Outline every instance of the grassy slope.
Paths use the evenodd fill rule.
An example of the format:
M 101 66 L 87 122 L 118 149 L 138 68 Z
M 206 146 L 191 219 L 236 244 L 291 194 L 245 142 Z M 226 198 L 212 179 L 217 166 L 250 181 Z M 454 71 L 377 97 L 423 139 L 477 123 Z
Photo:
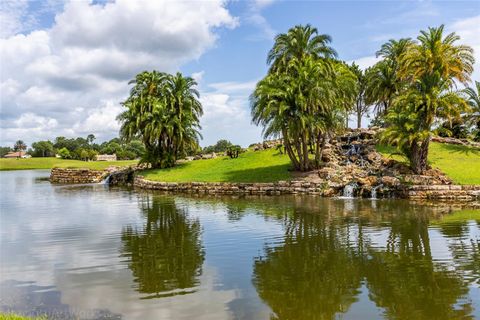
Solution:
M 281 155 L 273 149 L 255 152 L 251 151 L 240 154 L 238 159 L 231 159 L 227 157 L 221 157 L 214 159 L 192 161 L 182 164 L 170 169 L 154 170 L 150 170 L 143 173 L 146 178 L 152 180 L 170 182 L 271 182 L 281 180 L 288 180 L 291 176 L 288 170 L 290 166 L 289 158 L 285 155 Z
M 40 158 L 18 159 L 0 159 L 0 170 L 16 170 L 39 169 L 50 169 L 54 167 L 71 168 L 81 168 L 100 169 L 104 169 L 111 165 L 120 166 L 124 166 L 134 164 L 138 161 L 94 161 L 88 162 L 76 160 L 67 160 L 55 158 Z
M 457 183 L 462 184 L 480 184 L 480 150 L 474 148 L 458 145 L 435 143 L 431 143 L 429 151 L 429 162 L 431 166 L 438 168 L 444 172 Z M 391 155 L 394 150 L 392 147 L 378 146 L 377 150 L 387 156 Z M 396 155 L 392 156 L 392 157 L 398 160 L 407 161 L 404 157 Z

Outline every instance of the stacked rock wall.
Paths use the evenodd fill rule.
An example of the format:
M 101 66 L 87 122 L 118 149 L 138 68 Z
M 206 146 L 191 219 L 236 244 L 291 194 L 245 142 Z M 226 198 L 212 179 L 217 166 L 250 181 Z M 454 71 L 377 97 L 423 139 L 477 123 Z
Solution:
M 333 189 L 324 183 L 309 182 L 303 181 L 282 181 L 271 183 L 220 183 L 198 182 L 172 183 L 174 182 L 160 182 L 147 180 L 140 176 L 134 177 L 134 186 L 138 188 L 171 192 L 179 192 L 205 194 L 242 194 L 261 195 L 302 194 L 319 195 L 327 197 L 340 196 L 344 189 Z M 401 198 L 417 200 L 423 199 L 440 200 L 472 201 L 480 199 L 480 186 L 456 185 L 420 185 L 404 186 L 400 185 L 396 187 L 384 188 L 378 190 L 378 198 L 386 197 Z M 357 192 L 356 196 L 370 197 L 370 194 L 358 194 Z
M 52 168 L 50 176 L 50 182 L 54 183 L 67 184 L 97 183 L 102 181 L 108 174 L 108 172 L 103 170 L 78 169 L 60 168 Z
M 217 183 L 211 182 L 187 182 L 183 183 L 161 182 L 147 180 L 140 176 L 134 177 L 134 186 L 144 189 L 178 192 L 216 194 L 266 194 L 270 195 L 291 194 L 306 194 L 325 195 L 325 184 L 301 181 L 282 181 L 270 183 L 227 183 L 221 182 Z

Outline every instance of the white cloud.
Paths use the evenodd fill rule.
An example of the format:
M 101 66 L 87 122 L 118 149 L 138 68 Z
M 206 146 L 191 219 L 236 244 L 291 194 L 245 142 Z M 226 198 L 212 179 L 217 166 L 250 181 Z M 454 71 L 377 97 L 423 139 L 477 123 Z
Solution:
M 120 128 L 119 124 L 116 120 L 117 115 L 122 112 L 122 107 L 118 104 L 111 101 L 106 102 L 104 107 L 94 109 L 89 111 L 87 118 L 80 122 L 78 122 L 74 125 L 73 129 L 77 132 L 83 135 L 87 135 L 92 132 L 96 132 L 100 139 L 104 135 L 110 132 L 118 132 L 119 128 Z
M 221 139 L 225 139 L 229 140 L 233 143 L 245 146 L 261 140 L 261 129 L 252 124 L 251 120 L 249 102 L 249 97 L 255 86 L 256 81 L 249 81 L 247 82 L 228 82 L 209 84 L 209 90 L 202 90 L 200 99 L 204 109 L 204 115 L 201 120 L 202 132 L 205 138 L 201 143 L 202 146 L 210 145 Z
M 474 55 L 476 62 L 474 66 L 474 72 L 472 76 L 472 80 L 480 81 L 480 19 L 480 15 L 472 17 L 458 20 L 447 28 L 449 32 L 455 32 L 461 37 L 460 42 L 463 44 L 471 46 L 474 50 Z
M 267 7 L 273 4 L 275 0 L 256 0 L 251 2 L 245 20 L 249 23 L 257 27 L 260 31 L 260 33 L 253 35 L 249 35 L 248 39 L 253 41 L 266 40 L 273 40 L 273 39 L 277 33 L 275 29 L 269 24 L 266 18 L 262 15 L 261 11 Z
M 28 1 L 24 0 L 10 1 L 6 0 L 0 2 L 0 36 L 5 37 L 16 33 L 22 30 L 22 18 L 27 10 L 28 8 Z
M 347 61 L 348 64 L 350 64 L 354 62 L 362 69 L 367 69 L 367 68 L 372 66 L 379 61 L 380 61 L 380 59 L 373 55 L 374 56 L 367 56 Z
M 20 118 L 15 121 L 15 124 L 19 127 L 27 129 L 34 129 L 39 127 L 43 129 L 51 129 L 55 128 L 58 124 L 56 120 L 52 118 L 48 118 L 41 116 L 36 115 L 32 113 L 25 113 L 27 114 L 23 114 Z
M 252 80 L 254 81 L 242 82 L 230 82 L 214 83 L 209 85 L 209 87 L 216 89 L 215 90 L 227 93 L 243 92 L 244 93 L 252 92 L 254 89 L 258 80 Z
M 25 10 L 19 6 L 3 6 L 0 15 L 9 15 L 8 30 L 0 41 L 0 58 L 2 62 L 1 79 L 1 144 L 10 143 L 20 138 L 30 142 L 40 139 L 33 131 L 25 132 L 15 127 L 16 121 L 26 114 L 37 114 L 57 120 L 57 126 L 46 132 L 42 128 L 38 133 L 48 133 L 40 138 L 52 138 L 59 134 L 82 134 L 91 132 L 105 138 L 110 138 L 118 133 L 118 124 L 114 120 L 114 113 L 120 110 L 118 105 L 128 94 L 127 81 L 143 70 L 155 69 L 170 72 L 177 71 L 182 64 L 199 58 L 203 53 L 214 45 L 217 38 L 216 29 L 221 27 L 234 28 L 238 22 L 236 18 L 232 17 L 221 0 L 199 2 L 194 5 L 190 2 L 118 0 L 104 4 L 94 4 L 84 1 L 72 1 L 65 4 L 63 11 L 58 13 L 51 28 L 20 34 L 25 28 Z
M 44 16 L 52 14 L 53 15 L 58 12 L 63 8 L 64 0 L 46 0 L 42 1 L 20 0 L 2 0 L 0 3 L 0 37 L 4 38 L 22 32 L 32 31 L 40 22 Z

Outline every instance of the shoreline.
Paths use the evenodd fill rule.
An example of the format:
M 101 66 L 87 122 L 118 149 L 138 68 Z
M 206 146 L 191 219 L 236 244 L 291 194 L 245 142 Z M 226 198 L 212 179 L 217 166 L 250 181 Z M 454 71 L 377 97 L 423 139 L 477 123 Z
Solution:
M 133 187 L 146 190 L 155 190 L 176 193 L 187 193 L 215 195 L 265 195 L 272 196 L 276 195 L 297 194 L 314 195 L 329 198 L 341 196 L 345 186 L 340 186 L 336 188 L 327 187 L 324 183 L 311 182 L 298 180 L 286 181 L 281 181 L 270 183 L 243 183 L 221 182 L 161 182 L 148 180 L 138 175 L 134 177 Z M 472 202 L 480 200 L 480 185 L 400 185 L 396 186 L 381 188 L 377 189 L 375 198 L 379 199 L 384 198 L 392 198 L 416 200 L 431 200 Z M 360 187 L 352 198 L 372 199 L 371 189 Z

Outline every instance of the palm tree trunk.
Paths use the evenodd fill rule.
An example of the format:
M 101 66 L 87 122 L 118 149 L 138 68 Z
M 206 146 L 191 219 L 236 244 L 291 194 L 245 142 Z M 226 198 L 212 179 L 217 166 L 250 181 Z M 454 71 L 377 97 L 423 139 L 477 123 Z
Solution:
M 309 160 L 309 150 L 306 132 L 305 131 L 302 135 L 302 141 L 303 159 L 303 171 L 307 171 L 310 169 Z
M 295 141 L 295 146 L 297 156 L 298 154 L 299 165 L 300 163 L 299 169 L 300 171 L 304 171 L 304 166 L 303 155 L 301 146 L 301 142 L 300 139 L 297 138 Z
M 295 170 L 299 170 L 300 169 L 300 165 L 292 149 L 292 147 L 286 131 L 285 129 L 282 129 L 283 141 L 285 148 L 286 152 L 288 155 L 293 164 Z
M 361 127 L 362 116 L 361 109 L 358 109 L 357 112 L 357 128 L 360 129 Z
M 316 149 L 315 160 L 316 165 L 317 169 L 319 167 L 323 157 L 323 151 L 325 147 L 327 138 L 327 133 L 324 133 L 323 135 L 320 133 L 319 132 L 317 139 Z
M 410 161 L 412 169 L 416 174 L 423 174 L 428 168 L 428 150 L 429 146 L 430 138 L 425 138 L 421 143 L 416 140 L 412 144 Z
M 328 132 L 324 134 L 322 140 L 321 148 L 320 153 L 320 160 L 323 161 L 322 159 L 323 157 L 323 151 L 324 151 L 328 136 Z

